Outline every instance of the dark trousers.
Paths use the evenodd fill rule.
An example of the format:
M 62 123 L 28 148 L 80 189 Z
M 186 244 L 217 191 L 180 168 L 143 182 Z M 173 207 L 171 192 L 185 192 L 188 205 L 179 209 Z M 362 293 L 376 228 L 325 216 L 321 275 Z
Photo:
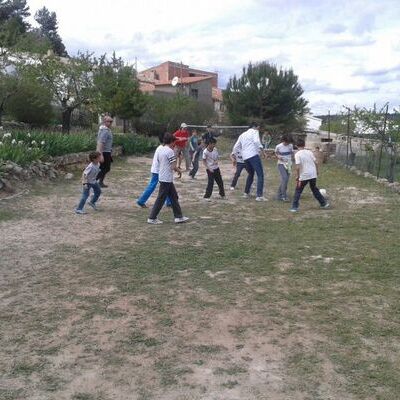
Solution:
M 193 164 L 193 167 L 189 174 L 190 176 L 194 178 L 198 170 L 199 166 L 199 161 L 200 153 L 201 152 L 197 151 L 194 156 L 192 164 Z
M 262 163 L 261 159 L 259 155 L 254 156 L 245 160 L 246 168 L 247 166 L 248 176 L 246 181 L 245 192 L 247 194 L 249 194 L 251 186 L 253 182 L 254 178 L 254 173 L 258 174 L 257 175 L 257 197 L 263 197 L 264 181 L 264 175 Z
M 149 218 L 152 219 L 156 219 L 167 197 L 170 199 L 173 212 L 175 218 L 182 218 L 182 213 L 180 205 L 179 206 L 178 195 L 173 182 L 159 182 L 159 190 L 157 198 L 150 213 Z
M 103 182 L 106 174 L 110 171 L 111 167 L 112 159 L 111 153 L 109 152 L 103 152 L 102 155 L 103 153 L 104 162 L 100 164 L 100 170 L 97 176 L 97 180 L 100 182 Z
M 214 184 L 214 180 L 216 182 L 219 188 L 219 192 L 220 196 L 225 196 L 224 186 L 221 174 L 219 168 L 215 169 L 217 170 L 211 171 L 207 169 L 208 181 L 206 192 L 204 196 L 204 198 L 210 198 L 212 194 Z
M 236 170 L 233 178 L 231 183 L 231 187 L 236 187 L 237 182 L 239 177 L 240 177 L 242 171 L 245 169 L 247 170 L 246 164 L 244 163 L 238 162 L 236 165 Z
M 299 206 L 299 201 L 303 190 L 308 183 L 310 184 L 310 188 L 314 196 L 320 204 L 322 206 L 326 205 L 326 201 L 325 199 L 320 192 L 316 185 L 317 178 L 313 178 L 308 180 L 298 181 L 296 188 L 292 205 L 292 208 L 297 209 Z

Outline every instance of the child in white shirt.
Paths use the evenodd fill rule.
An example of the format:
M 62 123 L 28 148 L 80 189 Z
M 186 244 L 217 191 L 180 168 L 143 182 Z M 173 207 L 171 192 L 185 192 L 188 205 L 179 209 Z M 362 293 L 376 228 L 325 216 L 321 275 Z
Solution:
M 204 149 L 202 157 L 204 166 L 205 166 L 208 178 L 208 182 L 204 198 L 205 199 L 209 200 L 212 194 L 214 184 L 214 180 L 218 186 L 221 199 L 225 199 L 225 195 L 224 186 L 218 163 L 219 154 L 215 146 L 217 142 L 215 138 L 210 138 L 206 148 Z

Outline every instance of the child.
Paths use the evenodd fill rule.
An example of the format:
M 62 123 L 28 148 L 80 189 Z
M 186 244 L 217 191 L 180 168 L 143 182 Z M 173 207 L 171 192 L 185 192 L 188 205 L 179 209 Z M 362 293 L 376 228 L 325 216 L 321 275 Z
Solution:
M 181 176 L 181 171 L 176 164 L 176 156 L 174 150 L 175 143 L 174 142 L 174 136 L 166 132 L 163 139 L 164 145 L 158 150 L 157 159 L 159 163 L 159 175 L 158 179 L 160 184 L 157 198 L 154 204 L 147 221 L 150 224 L 163 224 L 157 217 L 167 197 L 171 199 L 171 204 L 174 216 L 174 223 L 181 223 L 186 222 L 189 218 L 183 216 L 178 200 L 178 196 L 173 181 L 173 174 L 175 170 Z
M 280 174 L 280 184 L 277 195 L 277 200 L 284 201 L 284 202 L 288 201 L 287 191 L 287 187 L 291 171 L 292 162 L 293 154 L 293 146 L 290 142 L 288 135 L 283 135 L 281 139 L 281 143 L 276 146 L 275 150 L 275 154 L 278 160 L 277 164 L 278 170 Z
M 85 169 L 82 176 L 82 183 L 83 187 L 82 196 L 78 205 L 76 209 L 75 208 L 75 213 L 80 214 L 86 214 L 83 210 L 85 204 L 89 196 L 90 188 L 94 189 L 93 190 L 93 195 L 91 199 L 88 203 L 94 210 L 98 210 L 97 209 L 96 203 L 101 193 L 101 189 L 99 183 L 95 180 L 100 170 L 100 162 L 102 155 L 100 152 L 96 151 L 89 154 L 89 159 L 90 163 Z
M 320 204 L 321 208 L 329 208 L 329 204 L 320 192 L 316 185 L 316 183 L 318 172 L 318 168 L 315 157 L 311 151 L 304 148 L 305 147 L 305 143 L 303 139 L 298 139 L 297 144 L 299 151 L 295 153 L 296 175 L 296 188 L 292 206 L 290 210 L 292 212 L 297 212 L 299 207 L 299 200 L 305 186 L 309 183 L 312 192 L 314 196 Z
M 201 139 L 198 138 L 197 132 L 195 129 L 192 134 L 192 136 L 190 140 L 190 150 L 193 168 L 189 171 L 189 176 L 194 180 L 199 167 L 199 160 L 200 156 L 202 156 L 203 149 Z
M 239 178 L 243 169 L 246 169 L 246 165 L 242 157 L 241 150 L 237 148 L 234 154 L 233 151 L 230 155 L 230 160 L 231 158 L 233 166 L 237 169 L 236 170 L 234 176 L 231 183 L 230 189 L 231 191 L 235 190 L 236 185 Z
M 203 163 L 205 166 L 208 178 L 208 182 L 205 194 L 203 199 L 209 200 L 211 196 L 213 189 L 214 182 L 215 180 L 219 188 L 219 192 L 221 199 L 225 199 L 225 194 L 223 182 L 222 178 L 218 164 L 218 160 L 219 156 L 217 149 L 215 147 L 217 140 L 214 138 L 210 138 L 207 147 L 204 149 L 202 159 L 203 157 Z
M 158 151 L 164 147 L 161 143 L 157 148 L 154 154 L 151 169 L 151 178 L 147 186 L 140 197 L 137 199 L 136 203 L 139 207 L 143 208 L 147 208 L 146 202 L 151 195 L 154 191 L 159 181 L 159 168 L 160 168 L 158 160 Z M 171 202 L 168 196 L 166 202 L 166 206 L 171 206 Z

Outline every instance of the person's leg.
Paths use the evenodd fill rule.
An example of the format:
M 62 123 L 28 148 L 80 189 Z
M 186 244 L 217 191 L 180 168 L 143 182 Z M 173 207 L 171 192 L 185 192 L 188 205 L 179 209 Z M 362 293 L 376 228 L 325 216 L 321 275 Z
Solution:
M 219 193 L 221 197 L 225 197 L 225 194 L 223 181 L 220 170 L 219 168 L 214 171 L 214 177 L 215 181 L 217 184 L 219 189 Z
M 326 205 L 326 200 L 320 192 L 316 184 L 317 179 L 315 178 L 310 180 L 310 187 L 313 194 L 322 207 Z
M 262 163 L 261 159 L 259 155 L 256 155 L 248 160 L 250 163 L 253 169 L 257 175 L 257 197 L 261 197 L 263 196 L 264 182 L 264 175 Z
M 242 171 L 245 167 L 245 164 L 243 163 L 237 163 L 236 166 L 236 170 L 233 178 L 231 183 L 231 187 L 235 188 L 237 184 L 237 182 L 240 176 Z
M 303 190 L 306 185 L 307 185 L 308 181 L 309 180 L 304 180 L 306 181 L 298 181 L 296 187 L 292 205 L 292 209 L 293 209 L 297 210 L 299 207 L 299 201 Z
M 97 180 L 99 181 L 100 185 L 103 185 L 103 182 L 107 173 L 110 171 L 111 167 L 111 162 L 112 160 L 111 153 L 107 152 L 103 152 L 103 156 L 104 162 L 100 164 L 100 170 L 97 176 Z
M 158 183 L 158 174 L 156 173 L 151 173 L 151 178 L 147 186 L 140 197 L 137 200 L 137 204 L 141 206 L 145 205 L 146 202 L 154 191 Z
M 246 169 L 248 173 L 248 176 L 246 180 L 245 191 L 244 191 L 247 196 L 250 192 L 250 189 L 254 179 L 254 175 L 255 171 L 252 165 L 249 160 L 245 160 Z
M 278 164 L 278 169 L 280 176 L 280 185 L 278 189 L 278 194 L 277 196 L 278 200 L 286 199 L 287 197 L 287 187 L 289 178 L 289 174 L 287 170 L 283 164 Z
M 214 173 L 207 169 L 206 172 L 207 172 L 208 180 L 206 191 L 204 197 L 205 198 L 210 198 L 212 194 L 214 182 Z
M 189 155 L 189 146 L 188 144 L 184 147 L 183 151 L 183 155 L 185 159 L 186 170 L 187 172 L 190 168 L 191 164 L 191 159 Z
M 172 181 L 169 185 L 168 190 L 168 195 L 171 200 L 171 204 L 173 212 L 175 218 L 182 218 L 182 213 L 178 198 L 178 195 L 175 187 Z
M 88 185 L 83 185 L 82 194 L 81 198 L 78 205 L 76 209 L 79 210 L 83 210 L 85 204 L 89 196 L 90 190 L 90 186 Z
M 160 182 L 158 195 L 151 211 L 149 217 L 149 219 L 156 219 L 168 195 L 169 188 L 167 182 Z
M 191 170 L 189 175 L 193 178 L 194 178 L 198 170 L 199 166 L 199 152 L 196 152 L 196 153 L 193 160 L 193 166 L 192 170 Z
M 90 184 L 93 190 L 93 195 L 91 199 L 91 203 L 94 204 L 96 203 L 99 198 L 101 193 L 101 189 L 99 184 L 97 183 L 93 183 L 95 184 Z
M 183 157 L 183 153 L 182 149 L 178 148 L 177 155 L 177 164 L 178 168 L 181 168 L 182 159 Z

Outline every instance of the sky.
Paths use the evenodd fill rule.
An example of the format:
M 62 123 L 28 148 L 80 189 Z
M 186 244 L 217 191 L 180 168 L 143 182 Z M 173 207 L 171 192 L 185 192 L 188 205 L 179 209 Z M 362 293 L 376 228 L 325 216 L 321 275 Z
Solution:
M 57 14 L 59 32 L 70 55 L 88 51 L 98 55 L 115 52 L 127 62 L 137 66 L 139 71 L 167 61 L 182 62 L 191 67 L 219 73 L 219 86 L 223 90 L 232 75 L 241 76 L 243 67 L 250 63 L 267 61 L 285 69 L 292 69 L 298 77 L 313 115 L 335 114 L 344 110 L 343 106 L 372 108 L 375 103 L 380 108 L 388 101 L 391 109 L 400 107 L 400 0 L 230 0 L 202 0 L 198 2 L 187 0 L 67 0 L 27 0 L 34 26 L 33 14 L 44 6 Z

